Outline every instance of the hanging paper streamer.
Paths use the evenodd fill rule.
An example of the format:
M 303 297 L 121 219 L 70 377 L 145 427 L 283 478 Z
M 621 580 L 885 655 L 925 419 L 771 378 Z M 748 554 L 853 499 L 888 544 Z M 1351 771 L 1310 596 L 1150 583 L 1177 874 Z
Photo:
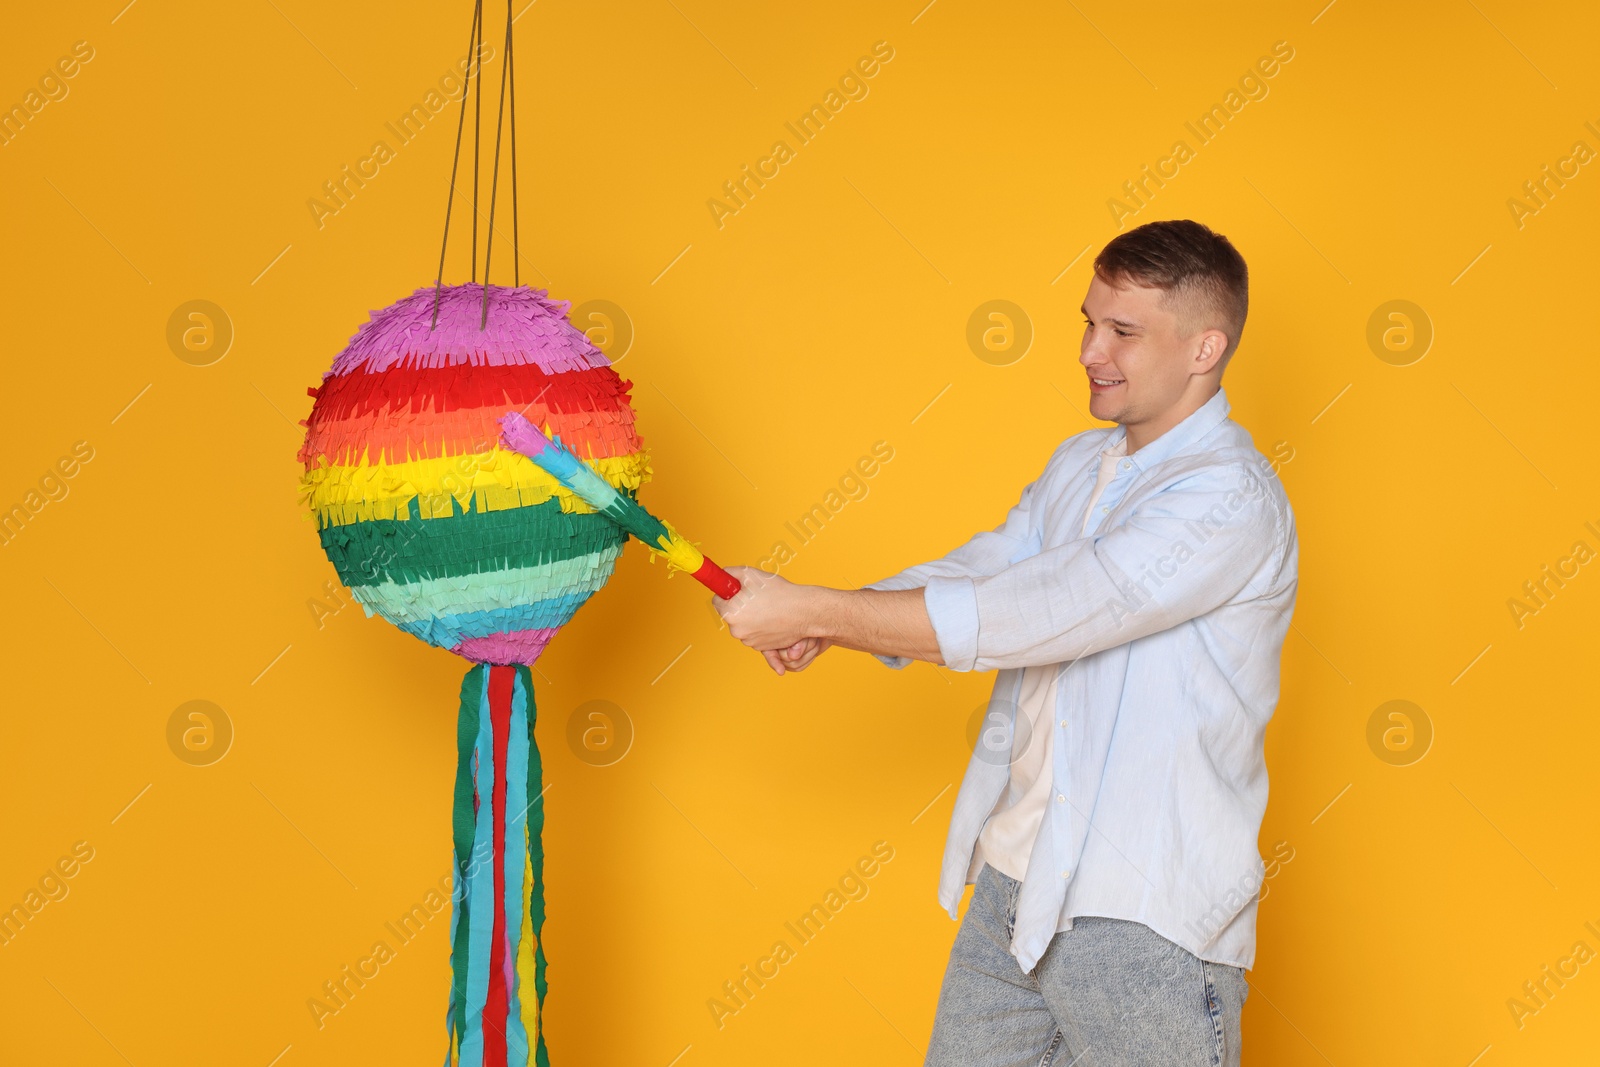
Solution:
M 479 665 L 468 672 L 461 694 L 454 822 L 455 886 L 451 930 L 452 981 L 447 1019 L 450 1065 L 466 1067 L 549 1067 L 541 1022 L 545 985 L 542 802 L 530 666 L 582 604 L 609 579 L 628 533 L 527 457 L 501 446 L 499 417 L 510 408 L 561 435 L 611 491 L 629 500 L 652 472 L 629 405 L 630 384 L 566 317 L 569 305 L 531 288 L 467 284 L 438 289 L 438 323 L 432 327 L 436 291 L 431 286 L 370 315 L 311 394 L 315 399 L 300 457 L 306 469 L 300 487 L 327 556 L 364 611 Z
M 543 821 L 541 765 L 534 734 L 536 711 L 529 667 L 480 665 L 470 670 L 462 686 L 458 731 L 458 758 L 453 821 L 456 863 L 450 931 L 452 981 L 446 1022 L 451 1045 L 446 1063 L 498 1067 L 532 1061 L 540 1067 L 550 1064 L 541 1021 L 546 985 L 543 943 L 544 889 L 541 835 Z

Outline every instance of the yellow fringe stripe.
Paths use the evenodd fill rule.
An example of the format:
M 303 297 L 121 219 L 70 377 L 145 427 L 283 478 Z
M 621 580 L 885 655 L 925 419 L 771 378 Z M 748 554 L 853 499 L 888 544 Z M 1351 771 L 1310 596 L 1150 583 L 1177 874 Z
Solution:
M 556 496 L 564 513 L 591 513 L 595 510 L 526 456 L 497 447 L 488 452 L 393 463 L 323 466 L 307 469 L 300 482 L 300 495 L 322 528 L 380 519 L 404 519 L 412 499 L 417 499 L 422 518 L 446 518 L 452 514 L 452 500 L 463 511 L 499 511 L 540 504 Z M 612 487 L 638 489 L 653 473 L 646 450 L 625 456 L 596 458 L 587 461 Z
M 686 571 L 692 574 L 700 568 L 704 561 L 704 556 L 694 545 L 689 542 L 668 522 L 658 519 L 668 532 L 668 536 L 660 546 L 647 546 L 652 554 L 652 560 L 658 555 L 664 558 L 670 569 Z
M 535 952 L 537 945 L 531 915 L 533 879 L 531 847 L 526 854 L 521 914 L 522 922 L 516 965 L 522 1024 L 526 1033 L 529 1047 L 529 1063 L 533 1061 L 538 1042 L 541 1023 L 535 978 L 536 970 Z

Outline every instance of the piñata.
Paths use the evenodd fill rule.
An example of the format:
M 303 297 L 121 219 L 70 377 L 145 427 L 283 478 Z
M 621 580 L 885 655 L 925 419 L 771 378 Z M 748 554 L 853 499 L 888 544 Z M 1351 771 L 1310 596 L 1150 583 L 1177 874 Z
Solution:
M 370 315 L 311 394 L 315 399 L 300 457 L 305 469 L 301 489 L 328 557 L 365 612 L 475 663 L 461 687 L 454 813 L 455 876 L 450 934 L 452 978 L 447 1024 L 450 1063 L 476 1067 L 548 1062 L 541 1015 L 545 994 L 541 765 L 534 737 L 536 714 L 530 667 L 582 604 L 608 580 L 628 534 L 530 459 L 501 445 L 499 417 L 514 410 L 561 441 L 619 494 L 630 499 L 652 471 L 635 426 L 627 382 L 565 316 L 569 305 L 528 287 L 487 286 L 487 319 L 480 319 L 486 286 L 474 283 L 439 288 L 437 325 L 431 327 L 436 291 L 430 286 Z
M 445 286 L 443 280 L 468 96 L 463 89 L 436 283 L 370 315 L 310 394 L 315 399 L 299 457 L 305 468 L 300 488 L 328 559 L 366 613 L 473 662 L 460 691 L 453 819 L 454 855 L 446 1065 L 465 1067 L 550 1067 L 543 1018 L 546 991 L 542 765 L 535 735 L 537 712 L 530 669 L 562 626 L 609 579 L 628 534 L 726 599 L 738 594 L 739 582 L 637 502 L 635 493 L 652 472 L 630 407 L 629 388 L 600 349 L 568 321 L 569 304 L 519 284 L 513 9 L 508 2 L 481 283 L 477 282 L 479 120 L 473 123 L 472 274 L 469 283 Z M 510 102 L 512 287 L 490 285 L 502 124 Z M 482 0 L 474 0 L 468 55 L 480 56 L 484 38 Z M 475 62 L 465 72 L 481 103 L 481 72 Z

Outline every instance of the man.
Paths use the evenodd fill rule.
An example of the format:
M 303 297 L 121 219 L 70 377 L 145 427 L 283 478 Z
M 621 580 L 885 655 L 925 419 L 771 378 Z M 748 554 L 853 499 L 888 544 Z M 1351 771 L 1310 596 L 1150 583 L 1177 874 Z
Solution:
M 1191 220 L 1153 222 L 1118 236 L 1100 252 L 1082 310 L 1086 320 L 1080 355 L 1094 417 L 1117 425 L 1080 432 L 1063 441 L 1002 523 L 943 556 L 855 591 L 803 586 L 753 568 L 730 568 L 744 586 L 732 600 L 713 599 L 734 637 L 761 651 L 776 673 L 803 669 L 833 644 L 868 652 L 897 669 L 918 658 L 956 670 L 998 670 L 987 718 L 1004 743 L 976 745 L 952 813 L 938 897 L 954 919 L 964 884 L 976 884 L 946 969 L 927 1059 L 929 1067 L 993 1067 L 1238 1064 L 1245 969 L 1253 966 L 1258 891 L 1265 872 L 1256 842 L 1268 794 L 1263 733 L 1279 696 L 1279 661 L 1296 594 L 1298 545 L 1293 513 L 1272 465 L 1232 419 L 1220 379 L 1240 337 L 1247 310 L 1247 265 L 1226 238 Z

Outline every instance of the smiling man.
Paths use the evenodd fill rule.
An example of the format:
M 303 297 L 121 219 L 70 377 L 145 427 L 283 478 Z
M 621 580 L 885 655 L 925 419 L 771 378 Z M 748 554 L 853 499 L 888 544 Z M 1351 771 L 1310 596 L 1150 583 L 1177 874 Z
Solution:
M 776 674 L 803 669 L 831 645 L 865 651 L 897 669 L 918 658 L 956 670 L 997 670 L 987 718 L 952 811 L 938 898 L 954 919 L 965 884 L 976 884 L 945 972 L 927 1058 L 928 1067 L 1042 1067 L 1082 1062 L 1100 1066 L 1237 1064 L 1263 866 L 1256 842 L 1268 797 L 1263 735 L 1279 696 L 1279 662 L 1297 590 L 1298 541 L 1292 510 L 1270 462 L 1232 419 L 1220 379 L 1239 342 L 1247 311 L 1247 265 L 1226 238 L 1191 220 L 1153 222 L 1120 235 L 1100 251 L 1082 308 L 1085 324 L 1080 356 L 1093 417 L 1116 425 L 1084 431 L 1063 440 L 1002 522 L 943 556 L 856 590 L 799 585 L 750 567 L 729 568 L 744 585 L 732 600 L 712 599 L 734 637 L 762 652 Z

